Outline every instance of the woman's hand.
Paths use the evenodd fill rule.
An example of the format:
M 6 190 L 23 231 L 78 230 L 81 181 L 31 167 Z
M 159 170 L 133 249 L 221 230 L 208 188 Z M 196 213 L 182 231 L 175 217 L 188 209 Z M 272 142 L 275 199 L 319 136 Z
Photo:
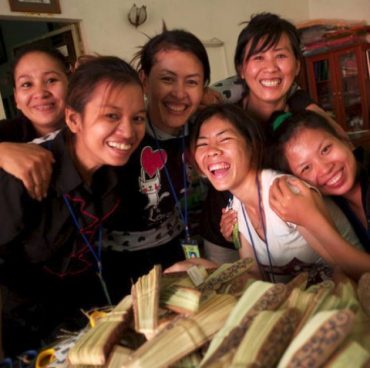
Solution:
M 370 271 L 370 255 L 356 248 L 341 236 L 329 215 L 324 202 L 319 194 L 310 188 L 303 182 L 296 178 L 286 177 L 281 177 L 276 179 L 270 188 L 269 199 L 271 208 L 284 220 L 298 224 L 298 230 L 305 239 L 311 248 L 325 260 L 330 265 L 334 267 L 338 267 L 350 277 L 357 280 L 364 272 Z
M 46 196 L 48 189 L 52 172 L 52 166 L 54 159 L 50 151 L 36 144 L 28 143 L 18 143 L 2 142 L 0 145 L 0 167 L 5 171 L 22 181 L 29 194 L 31 197 L 40 201 Z
M 237 213 L 233 209 L 223 208 L 222 210 L 222 214 L 220 222 L 220 231 L 225 239 L 228 241 L 232 241 L 232 237 L 233 227 L 237 222 Z
M 330 222 L 332 222 L 325 205 L 319 193 L 309 187 L 302 181 L 300 179 L 287 176 L 276 178 L 270 188 L 269 197 L 269 202 L 271 207 L 277 215 L 285 221 L 293 223 L 304 227 L 310 221 L 312 221 L 318 213 L 322 215 Z
M 206 267 L 204 268 L 210 269 L 218 267 L 219 265 L 206 259 L 202 258 L 192 258 L 190 259 L 186 259 L 188 260 L 178 262 L 164 270 L 164 273 L 185 272 L 191 267 L 195 265 L 202 266 Z

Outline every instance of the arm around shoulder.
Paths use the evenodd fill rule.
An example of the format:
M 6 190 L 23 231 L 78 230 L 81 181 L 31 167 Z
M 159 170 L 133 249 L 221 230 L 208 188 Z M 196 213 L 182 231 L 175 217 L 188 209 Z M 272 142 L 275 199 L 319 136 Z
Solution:
M 46 149 L 36 144 L 4 142 L 0 142 L 0 166 L 3 170 L 21 180 L 32 198 L 40 200 L 46 195 L 52 171 L 52 165 L 54 161 L 53 155 Z

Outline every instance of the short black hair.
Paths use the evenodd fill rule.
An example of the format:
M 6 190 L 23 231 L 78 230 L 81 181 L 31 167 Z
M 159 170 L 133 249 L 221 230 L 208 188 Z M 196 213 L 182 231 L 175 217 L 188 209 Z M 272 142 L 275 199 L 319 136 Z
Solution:
M 161 50 L 166 49 L 178 50 L 191 53 L 200 61 L 203 67 L 204 79 L 204 84 L 208 85 L 210 81 L 210 66 L 207 52 L 201 41 L 193 34 L 187 31 L 179 29 L 170 30 L 164 29 L 161 33 L 149 39 L 144 46 L 141 47 L 134 57 L 133 62 L 138 61 L 138 65 L 137 67 L 138 71 L 143 71 L 145 75 L 149 75 L 152 68 L 156 61 L 155 58 L 156 54 Z
M 143 87 L 137 73 L 129 63 L 115 56 L 85 56 L 76 70 L 72 74 L 68 88 L 66 100 L 66 105 L 77 112 L 82 113 L 94 90 L 101 81 L 108 81 L 112 87 L 131 84 Z
M 234 65 L 237 73 L 239 76 L 239 66 L 243 63 L 244 55 L 247 60 L 252 56 L 257 53 L 266 51 L 278 43 L 283 33 L 286 34 L 289 39 L 295 56 L 298 60 L 302 57 L 299 34 L 295 26 L 290 22 L 275 14 L 264 12 L 252 16 L 246 26 L 243 28 L 238 37 L 237 44 L 234 56 Z M 248 44 L 251 44 L 247 55 L 245 55 L 245 49 Z M 258 45 L 261 39 L 264 41 L 258 46 Z
M 285 145 L 297 134 L 303 129 L 311 129 L 322 130 L 328 133 L 338 139 L 343 140 L 333 126 L 328 121 L 325 117 L 315 112 L 308 110 L 303 110 L 291 115 L 290 116 L 283 112 L 277 112 L 273 113 L 268 123 L 266 135 L 268 149 L 266 153 L 265 162 L 265 166 L 282 172 L 291 173 L 291 170 L 288 162 L 285 156 Z M 283 114 L 287 115 L 278 126 L 273 123 Z
M 60 66 L 63 72 L 68 76 L 70 73 L 71 67 L 65 56 L 57 49 L 43 46 L 39 45 L 30 45 L 22 48 L 16 53 L 11 68 L 11 76 L 13 87 L 15 87 L 15 71 L 19 63 L 23 57 L 31 53 L 41 53 L 45 54 L 56 61 Z
M 237 131 L 241 134 L 251 152 L 251 166 L 257 170 L 261 169 L 264 151 L 264 134 L 261 125 L 249 116 L 246 111 L 237 105 L 225 103 L 221 103 L 208 106 L 194 115 L 194 124 L 192 128 L 190 143 L 190 149 L 193 157 L 194 156 L 196 143 L 199 136 L 200 129 L 204 122 L 215 116 L 217 116 L 233 125 Z

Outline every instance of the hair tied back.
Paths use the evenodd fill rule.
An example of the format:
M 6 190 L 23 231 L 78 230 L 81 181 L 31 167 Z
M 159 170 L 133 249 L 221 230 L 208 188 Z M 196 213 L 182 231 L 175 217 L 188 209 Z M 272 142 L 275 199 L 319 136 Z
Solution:
M 287 113 L 282 113 L 282 114 L 275 118 L 272 124 L 272 130 L 275 131 L 281 126 L 283 122 L 287 120 L 288 118 L 292 116 L 292 113 L 290 112 L 285 112 Z

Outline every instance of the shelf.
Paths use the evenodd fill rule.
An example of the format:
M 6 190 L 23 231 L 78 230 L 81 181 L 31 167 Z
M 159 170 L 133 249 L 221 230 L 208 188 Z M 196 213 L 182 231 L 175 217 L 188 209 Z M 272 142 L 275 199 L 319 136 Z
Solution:
M 357 131 L 354 131 L 348 132 L 348 135 L 350 139 L 355 146 L 361 146 L 365 147 L 370 148 L 370 130 L 361 130 Z
M 348 108 L 356 106 L 361 106 L 361 101 L 360 97 L 352 98 L 350 98 L 343 96 L 344 97 L 343 99 L 345 104 Z
M 359 74 L 358 76 L 358 73 L 344 73 L 342 72 L 341 74 L 343 79 L 347 79 L 358 78 Z
M 370 130 L 360 130 L 356 131 L 349 131 L 348 134 L 350 138 L 350 139 L 354 139 L 364 137 L 362 136 L 370 135 Z
M 366 129 L 370 127 L 369 122 L 370 110 L 367 84 L 369 80 L 364 76 L 368 74 L 367 65 L 360 60 L 366 57 L 366 52 L 370 53 L 370 43 L 366 41 L 358 41 L 348 45 L 337 48 L 330 49 L 315 56 L 306 56 L 305 61 L 307 76 L 308 86 L 310 94 L 315 97 L 320 106 L 325 110 L 331 110 L 335 115 L 335 120 L 346 129 Z M 361 121 L 361 125 L 356 122 L 357 117 Z

